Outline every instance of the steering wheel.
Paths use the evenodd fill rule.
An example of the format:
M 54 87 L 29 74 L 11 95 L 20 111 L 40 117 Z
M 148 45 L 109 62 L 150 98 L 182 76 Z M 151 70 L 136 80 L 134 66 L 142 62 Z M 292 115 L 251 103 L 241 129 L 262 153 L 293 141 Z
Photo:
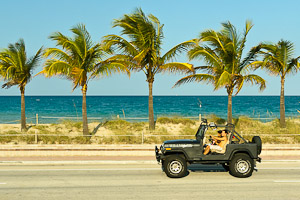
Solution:
M 212 137 L 210 136 L 211 137 L 207 140 L 212 144 L 213 144 L 213 140 L 214 141 Z

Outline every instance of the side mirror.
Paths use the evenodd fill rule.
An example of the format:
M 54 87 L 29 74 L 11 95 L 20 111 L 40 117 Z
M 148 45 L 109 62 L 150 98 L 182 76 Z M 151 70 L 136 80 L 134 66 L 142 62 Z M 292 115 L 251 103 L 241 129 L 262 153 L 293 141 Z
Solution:
M 210 122 L 209 126 L 212 127 L 216 127 L 216 124 L 214 122 Z

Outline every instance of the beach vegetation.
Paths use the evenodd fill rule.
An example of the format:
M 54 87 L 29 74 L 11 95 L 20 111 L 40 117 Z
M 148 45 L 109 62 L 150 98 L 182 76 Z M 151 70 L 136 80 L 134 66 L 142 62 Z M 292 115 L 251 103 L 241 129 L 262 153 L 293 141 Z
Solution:
M 38 50 L 34 56 L 30 57 L 27 56 L 27 53 L 24 40 L 19 38 L 19 41 L 14 44 L 9 44 L 7 48 L 1 50 L 0 55 L 0 76 L 5 82 L 1 87 L 7 89 L 13 86 L 18 86 L 21 94 L 21 131 L 26 131 L 27 129 L 26 125 L 25 104 L 25 89 L 27 85 L 31 80 L 33 71 L 38 65 L 41 58 L 42 52 L 42 47 Z
M 83 124 L 80 120 L 79 122 L 70 120 L 62 120 L 62 124 L 66 126 L 66 128 L 70 129 L 74 128 L 79 129 L 81 129 Z
M 69 37 L 59 32 L 56 32 L 50 35 L 50 39 L 56 42 L 57 48 L 47 48 L 44 52 L 44 57 L 48 58 L 45 63 L 45 68 L 38 74 L 42 74 L 48 77 L 56 76 L 65 78 L 72 81 L 74 90 L 80 86 L 82 93 L 82 120 L 83 134 L 89 136 L 87 116 L 86 96 L 89 81 L 94 78 L 101 78 L 109 76 L 113 74 L 122 72 L 129 73 L 126 67 L 120 62 L 116 63 L 114 57 L 107 58 L 109 51 L 103 49 L 101 44 L 97 43 L 93 43 L 90 35 L 84 24 L 79 24 L 70 29 L 74 37 Z
M 181 120 L 185 121 L 185 118 L 176 117 L 178 121 L 172 120 L 172 118 L 165 123 L 157 122 L 155 131 L 149 131 L 148 123 L 144 122 L 129 122 L 122 120 L 114 120 L 103 123 L 101 127 L 92 135 L 83 136 L 75 130 L 73 126 L 66 126 L 63 124 L 49 125 L 45 124 L 31 127 L 25 134 L 19 131 L 11 130 L 7 128 L 0 130 L 0 144 L 33 144 L 37 141 L 38 144 L 141 144 L 142 142 L 146 144 L 159 144 L 166 140 L 183 139 L 194 139 L 197 130 L 199 126 L 199 121 L 193 121 L 193 123 L 181 123 Z M 259 120 L 255 120 L 245 116 L 242 116 L 233 120 L 236 127 L 236 131 L 242 135 L 246 139 L 250 141 L 255 134 L 261 137 L 264 144 L 300 144 L 300 118 L 287 118 L 286 122 L 287 126 L 286 128 L 280 128 L 280 120 L 276 119 L 272 121 L 264 122 Z M 215 135 L 217 134 L 216 130 L 208 129 L 210 135 Z M 93 127 L 91 123 L 89 127 Z M 35 134 L 37 134 L 37 138 L 35 138 Z
M 173 117 L 159 117 L 156 122 L 162 124 L 169 124 L 167 123 L 173 124 L 177 124 L 190 125 L 194 125 L 195 123 L 195 121 L 187 118 Z
M 258 45 L 257 48 L 260 49 L 259 54 L 263 57 L 262 61 L 257 61 L 252 64 L 257 68 L 259 67 L 264 69 L 271 75 L 279 76 L 281 84 L 280 97 L 280 128 L 286 128 L 285 109 L 285 99 L 284 95 L 285 81 L 287 75 L 291 74 L 295 74 L 300 68 L 300 64 L 299 62 L 300 56 L 294 58 L 294 50 L 295 52 L 294 44 L 290 41 L 285 40 L 281 40 L 277 43 L 269 43 L 265 42 Z
M 195 67 L 195 71 L 203 72 L 189 75 L 184 77 L 175 83 L 174 87 L 191 82 L 204 82 L 213 85 L 215 91 L 225 87 L 228 97 L 227 122 L 232 124 L 232 97 L 238 94 L 244 85 L 247 83 L 258 85 L 260 90 L 262 90 L 266 87 L 266 83 L 264 79 L 258 75 L 249 73 L 251 69 L 251 62 L 256 61 L 257 53 L 259 48 L 255 47 L 250 50 L 245 57 L 243 57 L 247 36 L 253 25 L 251 21 L 246 21 L 245 26 L 244 34 L 239 34 L 234 26 L 229 21 L 222 24 L 222 28 L 220 31 L 208 30 L 201 32 L 198 39 L 197 45 L 193 46 L 188 52 L 189 59 L 192 60 L 199 59 L 204 61 L 206 65 Z
M 193 72 L 193 66 L 188 63 L 172 62 L 179 53 L 186 51 L 188 47 L 194 44 L 194 41 L 186 41 L 175 46 L 164 54 L 162 54 L 162 47 L 164 35 L 163 34 L 163 24 L 161 24 L 158 18 L 151 14 L 147 15 L 141 9 L 137 9 L 131 14 L 126 14 L 122 17 L 113 21 L 113 27 L 121 28 L 121 35 L 117 35 L 113 34 L 105 36 L 103 42 L 107 49 L 117 52 L 116 57 L 118 57 L 120 62 L 126 62 L 130 68 L 131 71 L 141 71 L 145 73 L 149 91 L 148 102 L 149 124 L 149 128 L 151 131 L 155 129 L 153 102 L 153 87 L 155 75 L 162 72 L 177 73 L 186 73 Z M 127 35 L 128 39 L 122 37 Z

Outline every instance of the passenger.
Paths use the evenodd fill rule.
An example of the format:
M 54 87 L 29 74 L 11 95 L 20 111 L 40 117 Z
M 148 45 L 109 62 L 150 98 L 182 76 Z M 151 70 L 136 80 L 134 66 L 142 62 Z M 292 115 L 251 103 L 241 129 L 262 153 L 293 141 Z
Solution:
M 226 130 L 218 131 L 219 135 L 218 137 L 210 136 L 211 137 L 212 137 L 214 141 L 213 143 L 216 143 L 216 145 L 212 144 L 208 144 L 205 149 L 203 154 L 206 155 L 211 151 L 212 152 L 218 152 L 222 151 L 224 147 L 228 140 L 227 137 L 228 131 L 225 129 Z

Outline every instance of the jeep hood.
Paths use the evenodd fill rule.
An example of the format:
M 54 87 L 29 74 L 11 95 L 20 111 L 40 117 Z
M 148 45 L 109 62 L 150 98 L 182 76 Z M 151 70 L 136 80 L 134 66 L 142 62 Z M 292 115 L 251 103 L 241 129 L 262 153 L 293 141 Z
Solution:
M 178 140 L 169 140 L 164 142 L 164 144 L 199 144 L 200 142 L 196 140 L 190 139 L 182 139 Z

